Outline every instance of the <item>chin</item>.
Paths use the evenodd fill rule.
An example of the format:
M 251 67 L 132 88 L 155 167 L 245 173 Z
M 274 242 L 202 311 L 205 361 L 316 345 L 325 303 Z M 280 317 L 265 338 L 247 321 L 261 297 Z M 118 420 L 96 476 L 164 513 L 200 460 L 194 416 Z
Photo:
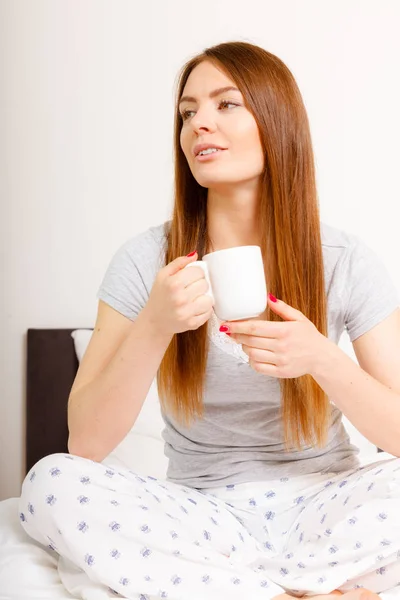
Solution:
M 234 184 L 240 183 L 241 180 L 236 180 L 238 179 L 234 177 L 230 178 L 226 176 L 217 176 L 201 177 L 197 176 L 195 178 L 198 183 L 203 187 L 210 188 L 216 188 L 220 186 L 224 187 L 229 185 Z

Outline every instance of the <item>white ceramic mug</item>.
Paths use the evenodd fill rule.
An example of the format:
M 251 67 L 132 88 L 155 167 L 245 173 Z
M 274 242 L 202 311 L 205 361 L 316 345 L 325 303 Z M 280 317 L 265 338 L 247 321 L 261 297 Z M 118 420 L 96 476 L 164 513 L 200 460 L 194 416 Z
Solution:
M 214 301 L 214 312 L 220 320 L 227 321 L 241 320 L 259 316 L 265 311 L 267 304 L 267 289 L 261 250 L 259 246 L 251 246 L 241 246 L 220 250 L 204 255 L 202 260 L 190 263 L 184 268 L 197 266 L 202 268 L 209 286 L 208 294 Z

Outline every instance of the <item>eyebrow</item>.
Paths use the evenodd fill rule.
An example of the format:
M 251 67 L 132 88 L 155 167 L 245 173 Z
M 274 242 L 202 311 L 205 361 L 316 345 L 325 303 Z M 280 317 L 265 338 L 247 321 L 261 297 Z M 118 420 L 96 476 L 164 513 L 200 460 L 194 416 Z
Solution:
M 228 91 L 235 91 L 239 92 L 241 91 L 237 88 L 233 86 L 224 86 L 226 87 L 219 88 L 214 90 L 210 92 L 209 97 L 213 98 L 219 95 Z M 196 98 L 191 96 L 182 96 L 180 100 L 179 101 L 179 105 L 183 102 L 185 101 L 190 102 L 196 102 Z

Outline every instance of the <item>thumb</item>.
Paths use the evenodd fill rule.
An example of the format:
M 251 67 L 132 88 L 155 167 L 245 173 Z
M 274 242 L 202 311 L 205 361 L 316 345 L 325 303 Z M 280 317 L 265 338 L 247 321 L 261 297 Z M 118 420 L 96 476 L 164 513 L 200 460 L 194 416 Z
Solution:
M 169 263 L 166 268 L 166 272 L 169 276 L 173 275 L 177 273 L 181 270 L 188 264 L 197 260 L 198 256 L 196 251 L 186 256 L 182 256 L 177 258 Z
M 268 305 L 272 311 L 287 321 L 298 321 L 307 319 L 302 312 L 292 307 L 281 300 L 277 299 L 273 295 L 269 293 L 268 296 Z

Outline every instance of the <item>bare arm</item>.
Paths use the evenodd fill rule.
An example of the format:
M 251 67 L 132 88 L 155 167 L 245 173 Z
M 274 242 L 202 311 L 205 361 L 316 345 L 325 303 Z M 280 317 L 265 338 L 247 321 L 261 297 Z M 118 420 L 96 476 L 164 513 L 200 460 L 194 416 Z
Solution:
M 399 433 L 400 425 L 400 310 L 396 309 L 393 313 L 353 342 L 359 366 L 336 345 L 328 340 L 326 354 L 321 352 L 316 370 L 312 375 L 341 411 L 367 439 L 384 451 L 399 457 L 400 453 Z
M 148 311 L 144 308 L 133 323 L 100 300 L 96 323 L 93 334 L 70 393 L 68 408 L 68 418 L 69 436 L 68 447 L 70 452 L 100 462 L 115 448 L 131 429 L 136 420 L 172 336 L 159 331 L 153 322 Z
M 71 453 L 100 462 L 117 446 L 130 430 L 134 424 L 174 333 L 197 329 L 211 317 L 213 300 L 204 294 L 208 289 L 203 270 L 198 267 L 185 269 L 188 264 L 196 259 L 197 254 L 188 257 L 179 257 L 160 270 L 157 275 L 147 302 L 133 322 L 100 300 L 96 323 L 89 345 L 80 366 L 70 394 L 68 406 L 69 449 Z

